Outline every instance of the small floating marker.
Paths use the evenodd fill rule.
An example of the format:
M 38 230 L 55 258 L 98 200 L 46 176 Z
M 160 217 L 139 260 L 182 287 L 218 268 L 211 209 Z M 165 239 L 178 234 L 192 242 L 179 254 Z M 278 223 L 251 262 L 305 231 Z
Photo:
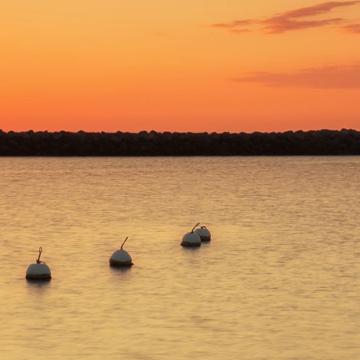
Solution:
M 200 223 L 197 223 L 190 232 L 185 234 L 183 237 L 181 244 L 181 246 L 186 247 L 200 247 L 201 245 L 201 239 L 199 235 L 195 230 L 199 224 Z
M 128 237 L 126 237 L 121 246 L 120 250 L 116 250 L 112 255 L 109 261 L 110 266 L 119 268 L 130 267 L 133 265 L 132 259 L 128 252 L 126 250 L 122 250 L 124 245 L 128 239 Z
M 47 264 L 40 261 L 40 259 L 42 252 L 42 247 L 39 248 L 39 254 L 36 263 L 32 264 L 27 268 L 26 277 L 27 280 L 43 281 L 47 281 L 51 280 L 51 273 L 50 269 Z
M 196 229 L 195 231 L 200 237 L 202 242 L 210 242 L 211 240 L 211 234 L 207 227 L 205 226 L 201 226 L 201 227 Z

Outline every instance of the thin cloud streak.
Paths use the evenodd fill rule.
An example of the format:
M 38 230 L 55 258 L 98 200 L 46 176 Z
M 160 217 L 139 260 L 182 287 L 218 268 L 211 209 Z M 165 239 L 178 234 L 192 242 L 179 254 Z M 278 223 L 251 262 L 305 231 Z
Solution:
M 358 24 L 353 24 L 347 25 L 343 27 L 344 30 L 351 33 L 360 34 L 360 23 Z
M 326 26 L 339 24 L 344 22 L 344 18 L 336 18 L 320 20 L 295 21 L 294 21 L 284 17 L 279 17 L 277 18 L 273 18 L 265 22 L 264 21 L 265 26 L 264 30 L 268 33 L 275 34 L 283 33 L 285 32 L 313 28 L 322 27 Z
M 342 7 L 354 6 L 360 4 L 359 0 L 354 1 L 345 1 L 341 2 L 337 1 L 327 2 L 308 7 L 301 8 L 289 11 L 263 19 L 243 19 L 222 23 L 212 24 L 212 27 L 225 29 L 232 32 L 246 32 L 259 30 L 266 33 L 275 34 L 285 33 L 285 32 L 305 29 L 336 25 L 346 22 L 346 19 L 340 17 L 324 19 L 308 19 L 309 17 L 327 14 L 333 10 Z
M 340 7 L 344 7 L 356 5 L 356 4 L 360 3 L 360 1 L 333 1 L 331 2 L 327 2 L 316 5 L 311 6 L 298 9 L 286 12 L 281 15 L 282 16 L 293 18 L 304 17 L 319 15 L 329 12 L 336 8 Z
M 323 89 L 355 89 L 360 88 L 360 62 L 359 64 L 339 66 L 329 66 L 305 69 L 291 73 L 282 73 L 260 72 L 250 73 L 244 76 L 232 79 L 233 81 L 247 83 L 257 83 L 273 87 L 299 87 Z
M 253 25 L 257 23 L 258 22 L 250 19 L 246 19 L 244 20 L 237 20 L 230 23 L 220 23 L 212 24 L 212 27 L 216 28 L 220 28 L 229 30 L 229 31 L 238 33 L 239 32 L 248 32 L 252 31 L 248 27 Z

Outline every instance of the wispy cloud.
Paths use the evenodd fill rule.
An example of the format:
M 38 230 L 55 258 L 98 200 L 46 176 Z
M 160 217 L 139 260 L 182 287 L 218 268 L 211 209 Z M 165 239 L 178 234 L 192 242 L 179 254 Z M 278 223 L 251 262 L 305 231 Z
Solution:
M 360 1 L 356 0 L 354 1 L 335 1 L 327 2 L 319 4 L 294 10 L 283 13 L 282 17 L 283 16 L 294 18 L 311 16 L 323 14 L 331 11 L 336 8 L 340 7 L 344 7 L 351 6 L 358 4 Z
M 250 73 L 240 77 L 234 78 L 233 81 L 258 83 L 269 86 L 278 87 L 303 87 L 325 89 L 351 89 L 360 88 L 360 63 L 356 64 L 339 66 L 326 66 L 322 67 L 305 69 L 291 73 L 282 73 L 262 72 Z
M 360 23 L 356 24 L 350 24 L 343 27 L 343 29 L 347 31 L 347 32 L 360 34 Z
M 219 28 L 227 29 L 233 32 L 247 32 L 251 31 L 249 27 L 256 24 L 258 22 L 257 21 L 249 19 L 245 19 L 243 20 L 236 20 L 232 22 L 226 23 L 220 23 L 212 24 L 212 27 Z
M 261 19 L 243 19 L 222 23 L 212 24 L 213 27 L 226 29 L 232 32 L 246 32 L 258 30 L 268 33 L 277 34 L 297 30 L 336 25 L 347 22 L 345 18 L 338 17 L 321 19 L 311 18 L 315 16 L 327 14 L 338 8 L 352 6 L 360 4 L 360 0 L 354 1 L 337 1 L 327 2 L 307 7 L 300 8 L 271 16 L 271 17 Z
M 311 28 L 322 27 L 341 23 L 345 20 L 341 18 L 335 18 L 319 20 L 304 20 L 300 21 L 289 18 L 279 16 L 279 17 L 275 18 L 271 18 L 264 22 L 265 25 L 264 30 L 269 33 L 283 33 L 289 31 L 299 30 Z

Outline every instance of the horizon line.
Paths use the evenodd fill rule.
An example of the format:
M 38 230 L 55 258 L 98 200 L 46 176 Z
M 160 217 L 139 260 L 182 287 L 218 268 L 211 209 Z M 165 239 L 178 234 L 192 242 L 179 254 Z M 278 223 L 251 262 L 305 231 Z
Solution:
M 317 129 L 290 129 L 284 130 L 262 131 L 261 130 L 247 131 L 242 130 L 238 131 L 197 131 L 185 131 L 153 130 L 146 130 L 132 131 L 118 130 L 110 131 L 98 130 L 96 131 L 84 130 L 34 130 L 30 129 L 26 130 L 6 130 L 0 129 L 0 133 L 6 134 L 13 133 L 18 134 L 27 133 L 31 134 L 42 133 L 47 133 L 52 134 L 56 133 L 81 134 L 149 134 L 209 134 L 207 135 L 216 134 L 254 134 L 258 133 L 265 134 L 274 134 L 304 132 L 318 132 L 325 131 L 338 132 L 351 131 L 360 132 L 360 127 L 359 129 L 351 128 L 339 128 L 335 129 L 331 128 L 321 128 Z

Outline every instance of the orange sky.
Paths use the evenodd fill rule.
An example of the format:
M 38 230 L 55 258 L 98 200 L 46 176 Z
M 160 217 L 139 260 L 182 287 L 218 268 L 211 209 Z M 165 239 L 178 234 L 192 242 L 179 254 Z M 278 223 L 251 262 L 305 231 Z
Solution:
M 296 129 L 343 128 L 360 128 L 360 1 L 333 1 L 329 3 L 305 0 L 253 0 L 249 1 L 229 0 L 151 0 L 63 0 L 55 3 L 44 0 L 11 0 L 0 3 L 1 40 L 0 72 L 0 127 L 4 130 L 70 130 L 137 131 L 141 130 L 200 131 L 260 131 Z

